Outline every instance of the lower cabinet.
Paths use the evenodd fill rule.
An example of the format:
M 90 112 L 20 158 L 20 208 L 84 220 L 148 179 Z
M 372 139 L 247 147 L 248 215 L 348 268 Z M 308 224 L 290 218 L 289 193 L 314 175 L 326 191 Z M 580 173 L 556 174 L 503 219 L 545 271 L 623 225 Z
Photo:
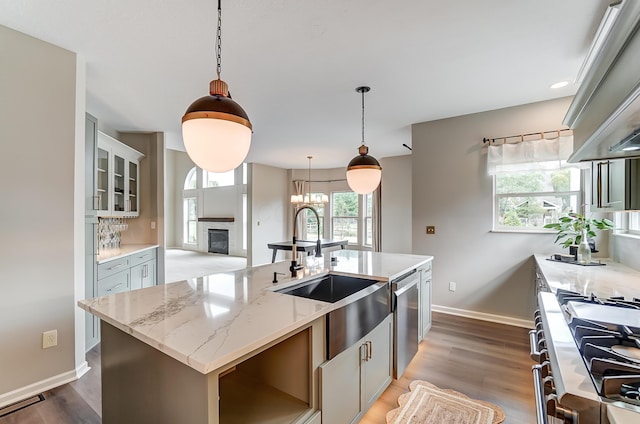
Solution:
M 150 287 L 156 284 L 156 249 L 152 249 L 130 255 L 131 269 L 130 267 L 131 281 L 131 290 Z
M 393 316 L 389 315 L 384 321 L 368 334 L 352 346 L 329 361 L 320 366 L 321 398 L 322 423 L 343 424 L 358 422 L 391 382 L 392 378 Z
M 419 341 L 423 340 L 429 330 L 430 330 L 432 321 L 431 307 L 432 281 L 432 263 L 430 262 L 419 269 L 420 274 L 419 293 Z
M 85 294 L 87 298 L 103 296 L 121 292 L 154 286 L 157 281 L 156 277 L 157 249 L 153 248 L 138 252 L 105 262 L 98 264 L 97 269 L 97 281 L 96 288 L 92 293 L 87 291 Z M 96 344 L 100 342 L 99 319 L 93 315 L 90 315 L 92 320 L 85 325 L 91 326 L 90 338 L 88 329 L 85 342 L 86 350 L 92 349 Z

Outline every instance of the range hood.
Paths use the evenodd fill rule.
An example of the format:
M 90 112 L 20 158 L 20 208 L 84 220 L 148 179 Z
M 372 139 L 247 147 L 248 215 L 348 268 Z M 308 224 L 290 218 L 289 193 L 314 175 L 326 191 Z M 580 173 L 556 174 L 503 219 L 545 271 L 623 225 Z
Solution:
M 626 0 L 611 5 L 610 10 L 617 7 L 617 16 L 597 55 L 590 66 L 564 119 L 563 123 L 574 130 L 574 153 L 569 157 L 568 162 L 587 161 L 614 158 L 640 157 L 640 0 Z

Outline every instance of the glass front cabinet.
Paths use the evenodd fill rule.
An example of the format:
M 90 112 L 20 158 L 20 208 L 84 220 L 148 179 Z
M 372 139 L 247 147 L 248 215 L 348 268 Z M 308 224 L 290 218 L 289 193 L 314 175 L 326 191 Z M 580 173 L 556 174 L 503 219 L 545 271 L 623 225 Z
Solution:
M 98 131 L 98 168 L 97 172 L 98 216 L 103 217 L 138 217 L 140 212 L 139 207 L 140 203 L 139 194 L 139 162 L 144 158 L 143 154 L 106 134 Z

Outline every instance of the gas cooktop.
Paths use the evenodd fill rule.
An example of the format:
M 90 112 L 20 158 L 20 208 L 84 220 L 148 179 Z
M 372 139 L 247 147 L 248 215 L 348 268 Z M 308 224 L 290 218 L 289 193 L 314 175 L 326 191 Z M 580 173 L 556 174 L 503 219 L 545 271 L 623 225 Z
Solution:
M 640 406 L 640 301 L 636 299 L 613 298 L 601 299 L 593 295 L 586 296 L 560 289 L 556 294 L 559 303 L 569 319 L 569 328 L 599 395 L 608 399 Z

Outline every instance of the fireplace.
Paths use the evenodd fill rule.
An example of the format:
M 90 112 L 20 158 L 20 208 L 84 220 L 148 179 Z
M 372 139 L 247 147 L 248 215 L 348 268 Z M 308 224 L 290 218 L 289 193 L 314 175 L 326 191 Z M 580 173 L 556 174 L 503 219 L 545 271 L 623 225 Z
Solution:
M 210 253 L 229 254 L 229 230 L 225 229 L 208 229 L 208 252 Z

